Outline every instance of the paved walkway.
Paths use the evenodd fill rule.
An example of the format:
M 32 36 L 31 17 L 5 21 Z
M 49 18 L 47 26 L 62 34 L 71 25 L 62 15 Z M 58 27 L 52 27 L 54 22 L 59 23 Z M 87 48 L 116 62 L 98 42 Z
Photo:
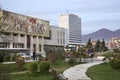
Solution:
M 30 71 L 22 71 L 20 72 L 14 72 L 9 74 L 21 74 L 29 72 Z
M 86 74 L 87 69 L 92 66 L 95 65 L 102 63 L 102 61 L 100 60 L 95 60 L 97 59 L 93 60 L 93 62 L 91 62 L 84 64 L 77 65 L 68 69 L 63 72 L 63 75 L 67 78 L 69 79 L 67 80 L 91 80 Z

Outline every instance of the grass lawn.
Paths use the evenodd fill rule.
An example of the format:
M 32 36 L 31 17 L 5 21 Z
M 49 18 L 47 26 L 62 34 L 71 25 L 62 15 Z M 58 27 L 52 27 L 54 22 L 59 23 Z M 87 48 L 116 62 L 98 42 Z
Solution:
M 53 77 L 51 73 L 45 74 L 34 74 L 26 73 L 24 74 L 15 74 L 10 76 L 11 80 L 53 80 Z
M 19 74 L 11 74 L 10 76 L 11 80 L 53 80 L 53 75 L 50 71 L 48 74 L 39 74 L 41 73 L 35 74 L 30 74 L 28 71 L 27 73 Z M 51 67 L 56 69 L 58 73 L 62 73 L 62 72 L 70 67 L 73 67 L 71 66 L 67 63 L 62 61 L 58 61 L 53 64 L 51 64 Z M 27 68 L 29 67 L 28 63 L 24 66 Z M 74 63 L 74 65 L 80 64 L 78 63 Z M 14 71 L 13 70 L 13 72 L 14 72 Z
M 103 64 L 93 66 L 88 69 L 87 74 L 92 80 L 120 80 L 120 70 L 116 70 L 112 69 L 110 65 L 108 64 L 110 63 L 101 63 Z

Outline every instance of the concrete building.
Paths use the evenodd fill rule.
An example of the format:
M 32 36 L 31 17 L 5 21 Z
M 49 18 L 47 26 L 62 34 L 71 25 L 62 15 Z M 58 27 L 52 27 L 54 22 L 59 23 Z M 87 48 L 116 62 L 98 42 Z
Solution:
M 80 45 L 82 41 L 80 40 L 82 40 L 81 37 L 81 18 L 76 15 L 72 14 L 63 14 L 59 16 L 58 21 L 58 26 L 61 27 L 65 28 L 66 29 L 65 34 L 65 39 L 66 37 L 65 41 L 65 45 L 69 45 L 67 44 L 72 45 Z
M 98 40 L 93 40 L 91 42 L 93 47 L 94 46 L 95 46 Z
M 120 38 L 111 38 L 111 39 L 108 43 L 108 48 L 111 49 L 120 48 Z
M 63 51 L 64 50 L 65 38 L 65 29 L 60 27 L 54 26 L 50 26 L 50 37 L 45 39 L 44 41 L 45 43 L 44 42 L 45 46 L 45 51 L 51 51 L 49 50 L 56 51 Z
M 54 27 L 50 27 L 49 22 L 49 21 L 44 20 L 31 17 L 15 13 L 8 11 L 4 11 L 4 9 L 1 13 L 0 18 L 1 18 L 0 27 L 0 48 L 6 48 L 11 49 L 18 48 L 26 50 L 24 49 L 26 49 L 30 51 L 30 53 L 33 53 L 34 50 L 37 52 L 35 53 L 42 54 L 42 56 L 46 56 L 45 52 L 49 51 L 50 50 L 63 50 L 64 48 L 64 40 L 65 34 L 64 30 L 65 30 L 64 28 Z

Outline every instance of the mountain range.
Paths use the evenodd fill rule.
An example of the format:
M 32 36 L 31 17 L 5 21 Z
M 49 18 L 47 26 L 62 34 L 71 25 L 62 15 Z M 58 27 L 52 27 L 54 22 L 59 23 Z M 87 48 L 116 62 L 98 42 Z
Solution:
M 97 39 L 102 40 L 103 39 L 108 42 L 111 38 L 116 37 L 120 38 L 120 29 L 118 29 L 114 31 L 108 30 L 110 29 L 103 28 L 99 30 L 92 33 L 86 35 L 82 35 L 82 43 L 86 43 L 90 37 L 91 40 L 99 40 Z

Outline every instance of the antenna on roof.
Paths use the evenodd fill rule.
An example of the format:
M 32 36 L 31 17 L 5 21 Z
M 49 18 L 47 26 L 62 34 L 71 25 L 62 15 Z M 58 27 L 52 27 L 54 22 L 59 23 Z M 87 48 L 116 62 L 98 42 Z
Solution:
M 69 14 L 69 10 L 67 8 L 67 14 Z
M 0 5 L 0 20 L 2 18 L 3 14 L 1 4 Z
M 0 12 L 2 10 L 1 5 L 0 3 Z

